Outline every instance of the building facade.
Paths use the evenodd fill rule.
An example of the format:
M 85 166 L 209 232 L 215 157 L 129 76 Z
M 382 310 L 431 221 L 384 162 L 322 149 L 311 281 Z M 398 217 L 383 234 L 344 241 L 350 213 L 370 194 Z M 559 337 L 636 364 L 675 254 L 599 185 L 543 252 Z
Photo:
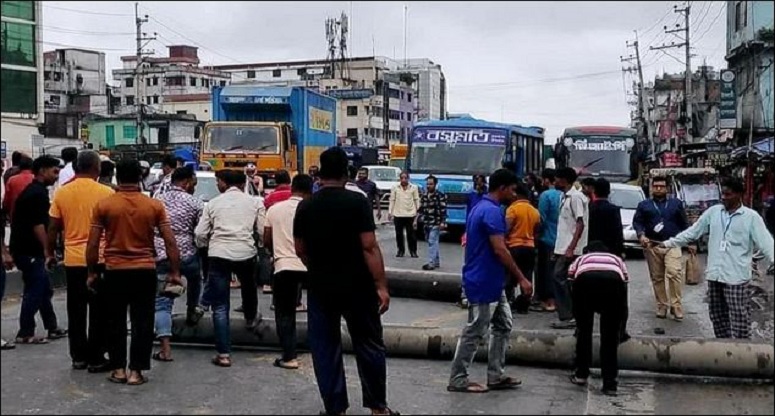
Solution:
M 736 135 L 741 143 L 746 142 L 750 132 L 754 138 L 772 135 L 775 130 L 775 98 L 773 94 L 773 62 L 774 58 L 773 15 L 775 11 L 775 4 L 771 1 L 727 1 L 727 34 L 726 57 L 728 68 L 735 73 L 735 84 L 737 96 L 737 122 Z M 753 125 L 753 132 L 749 131 Z
M 91 116 L 85 121 L 89 132 L 88 142 L 96 150 L 112 149 L 117 146 L 128 145 L 138 145 L 137 119 L 130 115 L 104 116 Z M 164 146 L 172 144 L 192 143 L 196 141 L 194 134 L 196 127 L 201 127 L 204 123 L 195 119 L 193 115 L 173 115 L 160 114 L 156 115 L 149 115 L 144 118 L 143 124 L 144 136 L 148 139 L 146 144 Z
M 3 1 L 1 6 L 1 30 L 0 39 L 2 43 L 0 104 L 2 139 L 9 160 L 11 151 L 17 150 L 31 152 L 33 148 L 42 146 L 42 137 L 38 131 L 44 120 L 43 77 L 43 60 L 42 51 L 39 46 L 41 41 L 40 26 L 42 8 L 39 1 Z
M 142 75 L 140 85 L 135 85 L 138 79 L 135 75 L 137 64 L 137 56 L 122 56 L 123 67 L 112 71 L 113 79 L 120 84 L 118 92 L 121 102 L 120 113 L 125 114 L 136 113 L 141 106 L 145 114 L 188 114 L 188 108 L 181 109 L 179 105 L 166 106 L 170 103 L 191 102 L 186 100 L 201 101 L 203 96 L 210 96 L 211 88 L 217 85 L 224 86 L 230 82 L 231 74 L 216 69 L 199 67 L 198 48 L 184 45 L 168 46 L 169 56 L 160 58 L 152 57 L 145 58 L 140 69 Z

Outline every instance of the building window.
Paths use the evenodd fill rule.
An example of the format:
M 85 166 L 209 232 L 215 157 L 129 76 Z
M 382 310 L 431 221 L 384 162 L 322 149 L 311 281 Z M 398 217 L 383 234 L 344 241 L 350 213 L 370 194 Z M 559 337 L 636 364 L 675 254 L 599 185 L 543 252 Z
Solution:
M 346 134 L 347 138 L 357 138 L 358 136 L 358 129 L 356 128 L 351 128 L 346 130 Z
M 35 21 L 34 1 L 4 1 L 2 3 L 1 10 L 2 16 L 27 20 L 31 21 Z
M 3 113 L 12 113 L 37 114 L 37 72 L 22 71 L 7 69 L 2 69 L 2 86 L 0 106 Z
M 190 77 L 189 81 L 189 85 L 192 87 L 196 87 L 197 85 L 197 78 L 193 77 Z
M 129 139 L 133 140 L 136 139 L 137 132 L 136 127 L 135 125 L 124 125 L 123 128 L 123 138 L 125 139 Z
M 272 75 L 274 78 L 278 78 L 282 76 L 282 71 L 279 69 L 277 69 L 272 71 Z
M 223 80 L 219 82 L 219 84 L 222 88 L 223 87 L 226 85 L 226 81 Z
M 403 101 L 404 97 L 404 91 L 400 91 L 400 99 L 402 99 Z
M 179 110 L 175 112 L 177 113 L 175 114 L 182 115 L 187 114 L 187 111 L 185 110 Z
M 256 72 L 253 70 L 248 70 L 247 73 L 247 78 L 252 79 L 256 77 Z
M 135 105 L 135 97 L 131 95 L 127 95 L 129 96 L 126 96 L 126 105 L 128 106 Z
M 167 86 L 183 86 L 184 84 L 184 77 L 177 76 L 179 77 L 169 77 L 165 79 L 165 82 Z
M 160 96 L 156 95 L 152 97 L 153 99 L 153 104 L 159 104 L 159 97 Z
M 35 67 L 36 58 L 35 35 L 34 37 L 35 25 L 6 22 L 2 22 L 2 34 L 0 40 L 2 40 L 2 56 L 0 60 L 2 64 L 6 64 Z
M 152 80 L 152 85 L 154 86 L 158 86 L 158 79 L 159 81 L 158 77 L 153 77 Z
M 741 30 L 747 26 L 747 1 L 738 1 L 735 6 L 735 30 L 736 32 Z
M 128 88 L 132 88 L 134 85 L 134 79 L 132 78 L 126 78 L 125 81 L 125 86 Z
M 208 88 L 209 88 L 210 80 L 208 79 L 203 78 L 202 81 L 202 86 Z
M 407 100 L 408 102 L 412 102 L 412 95 L 413 94 L 409 93 L 407 95 Z
M 356 106 L 348 106 L 346 112 L 347 110 L 347 116 L 357 116 L 358 114 L 358 107 Z
M 146 105 L 150 105 L 151 103 L 151 97 L 146 95 L 145 100 Z
M 307 69 L 305 68 L 300 68 L 298 69 L 297 70 L 297 75 L 302 76 L 307 74 Z

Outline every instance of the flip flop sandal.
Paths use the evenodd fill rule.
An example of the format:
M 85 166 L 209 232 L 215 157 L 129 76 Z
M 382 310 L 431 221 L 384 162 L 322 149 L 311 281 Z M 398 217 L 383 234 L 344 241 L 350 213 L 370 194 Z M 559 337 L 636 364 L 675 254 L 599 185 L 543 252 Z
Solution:
M 227 367 L 231 367 L 232 363 L 230 358 L 228 357 L 222 357 L 216 356 L 211 360 L 212 364 L 216 365 L 217 366 L 226 368 Z
M 307 306 L 303 304 L 302 305 L 298 305 L 296 308 L 296 312 L 299 313 L 303 313 L 307 312 Z
M 107 377 L 107 378 L 110 382 L 118 384 L 125 384 L 129 381 L 127 377 L 117 377 L 113 374 L 112 374 Z
M 161 351 L 158 351 L 152 355 L 152 359 L 157 361 L 164 362 L 170 362 L 174 361 L 174 359 L 162 356 Z
M 48 344 L 49 340 L 45 338 L 32 336 L 34 337 L 20 337 L 16 338 L 15 342 L 16 344 L 31 345 L 39 345 Z
M 279 358 L 274 361 L 273 366 L 284 369 L 293 370 L 299 369 L 299 365 L 295 366 L 290 365 L 286 362 Z
M 148 382 L 149 381 L 147 377 L 141 375 L 140 378 L 134 381 L 129 381 L 129 379 L 128 378 L 126 384 L 130 386 L 139 386 L 144 384 Z
M 460 387 L 452 385 L 447 385 L 447 392 L 473 393 L 485 393 L 489 391 L 489 388 L 477 383 L 469 382 L 466 386 Z
M 574 375 L 570 375 L 572 376 L 569 376 L 569 381 L 573 384 L 579 386 L 587 386 L 588 381 L 585 379 L 579 378 Z
M 64 329 L 56 329 L 58 330 L 50 331 L 48 334 L 48 339 L 53 340 L 60 339 L 68 336 L 68 331 Z
M 487 385 L 488 388 L 492 390 L 503 390 L 516 388 L 522 384 L 522 381 L 512 377 L 507 377 L 500 380 L 499 382 Z
M 1 346 L 0 344 L 0 350 L 11 350 L 16 348 L 15 344 L 10 342 L 3 341 L 2 344 Z

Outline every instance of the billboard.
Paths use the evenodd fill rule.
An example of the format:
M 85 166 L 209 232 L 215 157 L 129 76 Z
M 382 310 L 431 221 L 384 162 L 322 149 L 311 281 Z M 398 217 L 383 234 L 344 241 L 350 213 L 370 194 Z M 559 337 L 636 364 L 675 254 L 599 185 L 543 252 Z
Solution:
M 507 139 L 506 131 L 498 129 L 441 128 L 418 127 L 414 131 L 412 139 L 413 144 L 423 144 L 430 145 L 434 144 L 465 145 L 482 145 L 505 146 Z
M 734 71 L 726 69 L 722 71 L 720 76 L 721 80 L 720 85 L 720 93 L 719 118 L 718 122 L 721 129 L 733 129 L 737 128 L 737 98 L 735 84 L 736 75 Z

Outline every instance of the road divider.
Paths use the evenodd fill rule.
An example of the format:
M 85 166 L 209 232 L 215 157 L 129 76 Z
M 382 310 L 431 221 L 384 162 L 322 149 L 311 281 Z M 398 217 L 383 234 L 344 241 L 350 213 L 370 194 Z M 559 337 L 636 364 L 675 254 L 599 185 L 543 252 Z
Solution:
M 694 338 L 636 337 L 621 345 L 619 349 L 619 365 L 621 370 L 630 370 L 689 375 L 773 380 L 775 369 L 773 345 L 739 340 L 710 340 Z M 383 330 L 388 357 L 398 357 L 449 360 L 453 357 L 460 331 L 456 329 L 386 325 Z M 545 331 L 513 331 L 506 357 L 508 363 L 542 367 L 571 368 L 575 346 L 575 337 L 571 334 L 561 334 Z M 233 345 L 247 347 L 264 347 L 279 348 L 274 322 L 266 319 L 253 331 L 246 329 L 239 319 L 232 320 L 231 337 Z M 214 345 L 212 320 L 208 317 L 203 318 L 197 326 L 185 326 L 185 317 L 175 316 L 173 323 L 173 343 Z M 301 349 L 305 349 L 307 344 L 307 321 L 299 321 L 297 325 L 298 342 Z M 343 345 L 346 352 L 352 352 L 352 345 L 346 326 L 342 325 Z M 595 337 L 593 365 L 598 366 L 599 338 Z M 486 361 L 486 347 L 481 347 L 476 357 L 478 361 Z
M 386 268 L 386 277 L 388 281 L 388 285 L 391 296 L 399 298 L 407 298 L 447 302 L 456 302 L 460 300 L 461 294 L 461 275 L 457 273 L 452 273 L 436 271 L 427 271 L 406 269 Z

